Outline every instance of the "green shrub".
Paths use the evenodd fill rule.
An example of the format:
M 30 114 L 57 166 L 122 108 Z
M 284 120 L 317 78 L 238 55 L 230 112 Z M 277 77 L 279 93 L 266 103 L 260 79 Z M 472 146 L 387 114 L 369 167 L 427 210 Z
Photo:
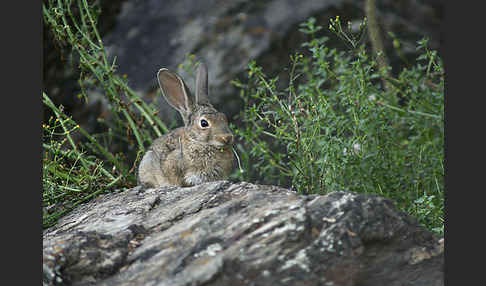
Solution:
M 116 74 L 116 61 L 108 62 L 106 52 L 97 28 L 100 10 L 97 1 L 89 5 L 87 0 L 50 0 L 42 5 L 44 22 L 52 33 L 58 46 L 69 49 L 71 64 L 76 63 L 81 75 L 79 81 L 81 93 L 76 95 L 79 99 L 88 101 L 88 91 L 101 90 L 102 96 L 107 99 L 110 113 L 107 120 L 98 117 L 98 124 L 104 128 L 98 134 L 90 134 L 67 114 L 61 106 L 56 106 L 46 93 L 42 94 L 43 103 L 53 115 L 42 125 L 43 131 L 42 146 L 44 150 L 42 163 L 43 167 L 43 224 L 45 228 L 56 223 L 57 219 L 68 212 L 75 206 L 92 198 L 101 193 L 136 185 L 136 167 L 147 146 L 151 144 L 152 140 L 166 132 L 168 127 L 157 117 L 157 108 L 154 103 L 146 104 L 127 84 L 126 78 Z
M 396 78 L 392 78 L 378 68 L 375 59 L 368 54 L 365 48 L 351 37 L 347 37 L 355 48 L 347 52 L 326 47 L 327 38 L 315 38 L 315 34 L 321 27 L 314 25 L 315 20 L 311 19 L 302 25 L 302 31 L 310 35 L 312 40 L 303 44 L 310 56 L 292 55 L 289 70 L 290 81 L 287 88 L 280 90 L 276 89 L 278 78 L 268 78 L 254 60 L 248 64 L 248 83 L 233 82 L 239 88 L 245 106 L 240 116 L 244 126 L 236 129 L 236 133 L 242 143 L 238 145 L 245 172 L 236 173 L 234 178 L 271 184 L 279 184 L 294 188 L 304 194 L 322 194 L 337 190 L 349 190 L 362 193 L 373 193 L 392 198 L 399 207 L 415 216 L 430 229 L 443 234 L 444 176 L 444 73 L 441 61 L 436 52 L 428 49 L 426 40 L 419 41 L 417 49 L 423 52 L 414 67 L 402 69 Z M 332 22 L 331 29 L 342 36 L 343 32 L 336 28 L 336 22 Z M 383 88 L 383 79 L 390 88 Z

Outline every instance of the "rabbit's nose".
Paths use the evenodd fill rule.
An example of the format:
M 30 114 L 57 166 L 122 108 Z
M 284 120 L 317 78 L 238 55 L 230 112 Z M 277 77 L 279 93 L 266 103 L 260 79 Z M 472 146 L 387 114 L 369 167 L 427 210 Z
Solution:
M 224 134 L 226 135 L 222 135 L 219 137 L 221 142 L 228 145 L 233 143 L 233 135 L 229 134 Z

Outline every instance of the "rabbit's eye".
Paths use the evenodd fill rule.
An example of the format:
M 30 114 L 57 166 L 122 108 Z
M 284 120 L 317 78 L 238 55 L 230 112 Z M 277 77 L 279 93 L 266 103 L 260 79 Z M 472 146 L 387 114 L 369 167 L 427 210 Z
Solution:
M 208 121 L 207 121 L 204 119 L 203 118 L 200 122 L 200 126 L 204 128 L 207 127 L 209 127 L 209 125 Z

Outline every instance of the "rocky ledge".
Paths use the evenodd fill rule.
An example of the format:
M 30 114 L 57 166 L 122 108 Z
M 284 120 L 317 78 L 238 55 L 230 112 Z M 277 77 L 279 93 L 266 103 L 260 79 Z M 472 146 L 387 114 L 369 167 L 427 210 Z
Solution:
M 140 187 L 107 194 L 77 208 L 43 233 L 43 285 L 50 285 L 264 285 L 443 285 L 444 263 L 444 241 L 419 225 L 415 219 L 396 209 L 391 200 L 377 196 L 347 192 L 335 192 L 324 195 L 303 196 L 286 189 L 274 186 L 218 181 L 187 188 L 144 189 Z

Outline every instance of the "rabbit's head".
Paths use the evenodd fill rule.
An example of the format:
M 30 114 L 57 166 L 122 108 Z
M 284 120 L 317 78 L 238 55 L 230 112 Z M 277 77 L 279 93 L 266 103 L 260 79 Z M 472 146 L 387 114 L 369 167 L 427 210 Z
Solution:
M 169 104 L 177 110 L 181 114 L 185 127 L 184 133 L 187 139 L 201 143 L 207 144 L 218 147 L 229 146 L 233 143 L 233 136 L 229 128 L 227 119 L 224 113 L 217 111 L 211 104 L 209 100 L 208 87 L 208 74 L 206 64 L 200 63 L 197 70 L 195 99 L 192 97 L 185 83 L 177 74 L 170 72 L 164 68 L 160 69 L 157 75 L 158 81 L 163 94 Z

